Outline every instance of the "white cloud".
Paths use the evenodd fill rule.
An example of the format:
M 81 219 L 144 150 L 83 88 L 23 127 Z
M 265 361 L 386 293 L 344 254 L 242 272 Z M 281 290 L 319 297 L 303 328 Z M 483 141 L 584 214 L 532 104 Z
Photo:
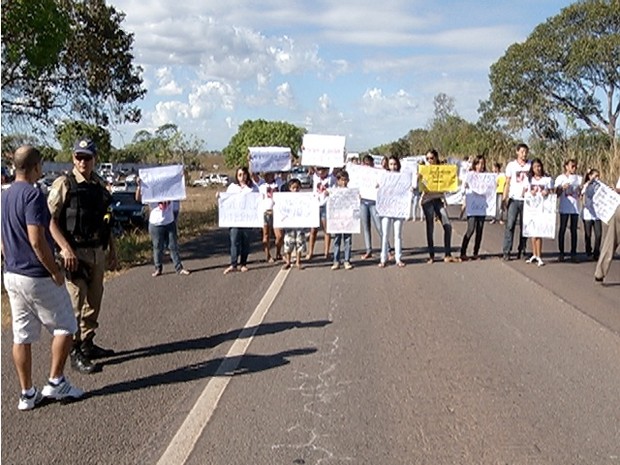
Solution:
M 399 117 L 403 112 L 407 112 L 415 109 L 417 105 L 414 100 L 407 92 L 402 89 L 391 95 L 384 95 L 383 90 L 379 88 L 367 89 L 362 97 L 362 109 L 365 114 L 376 116 L 383 118 L 390 118 Z
M 294 96 L 290 84 L 286 82 L 276 87 L 276 94 L 274 102 L 277 106 L 283 107 L 291 109 L 296 106 Z
M 153 126 L 158 127 L 170 123 L 175 123 L 181 118 L 187 118 L 188 114 L 188 105 L 179 101 L 163 101 L 157 103 L 155 106 L 155 111 L 150 115 Z
M 207 117 L 211 115 L 220 109 L 230 112 L 234 110 L 237 97 L 237 91 L 229 84 L 222 81 L 210 81 L 204 84 L 197 85 L 193 88 L 188 97 L 189 109 L 189 113 L 190 117 L 195 119 Z

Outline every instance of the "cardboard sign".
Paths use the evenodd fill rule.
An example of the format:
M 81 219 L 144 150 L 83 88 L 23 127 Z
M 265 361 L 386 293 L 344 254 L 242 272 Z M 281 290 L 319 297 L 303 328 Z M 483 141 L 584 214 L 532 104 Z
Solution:
M 358 189 L 346 188 L 337 188 L 329 191 L 329 195 L 327 199 L 327 233 L 332 234 L 350 233 L 355 234 L 360 233 L 360 194 Z
M 459 186 L 456 165 L 419 165 L 420 183 L 419 187 L 421 192 L 433 192 L 437 193 L 444 192 L 453 192 L 457 191 Z
M 256 192 L 242 193 L 232 193 L 224 192 L 219 194 L 218 199 L 218 208 L 219 214 L 218 223 L 219 227 L 259 228 L 262 228 L 264 222 L 262 209 L 260 207 L 262 199 L 262 195 Z
M 308 166 L 327 167 L 331 168 L 344 166 L 345 148 L 345 136 L 340 136 L 326 135 L 306 134 L 303 138 L 302 154 L 301 165 Z
M 274 192 L 273 197 L 274 202 L 273 213 L 273 228 L 293 229 L 320 227 L 319 202 L 312 192 Z
M 523 237 L 551 238 L 555 238 L 556 230 L 557 202 L 557 196 L 554 194 L 544 196 L 539 192 L 534 194 L 527 192 L 524 197 L 523 220 Z
M 183 165 L 172 165 L 159 167 L 139 169 L 139 173 L 142 203 L 156 203 L 166 201 L 185 200 L 186 198 L 184 171 Z
M 250 165 L 251 171 L 255 173 L 268 172 L 275 172 L 290 171 L 291 167 L 291 150 L 287 147 L 249 147 L 250 155 Z
M 377 201 L 376 205 L 377 213 L 382 217 L 407 219 L 411 214 L 411 203 L 412 199 L 411 182 L 411 174 L 408 172 L 386 172 L 378 191 Z

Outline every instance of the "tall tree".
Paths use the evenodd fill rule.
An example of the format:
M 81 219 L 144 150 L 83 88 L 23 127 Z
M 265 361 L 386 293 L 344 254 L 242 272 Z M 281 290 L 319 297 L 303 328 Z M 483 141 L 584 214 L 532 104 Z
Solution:
M 583 125 L 605 135 L 614 149 L 615 169 L 620 173 L 620 156 L 618 152 L 617 129 L 620 112 L 620 2 L 616 0 L 584 0 L 573 4 L 537 27 L 524 43 L 514 44 L 507 51 L 490 69 L 491 92 L 489 100 L 481 103 L 482 122 L 501 126 L 512 131 L 529 130 L 540 138 L 551 140 L 563 139 Z
M 2 126 L 14 124 L 48 125 L 60 116 L 68 116 L 105 126 L 112 122 L 138 122 L 142 113 L 133 103 L 144 96 L 146 90 L 142 88 L 141 68 L 133 65 L 133 34 L 126 33 L 121 26 L 125 15 L 101 0 L 2 0 Z
M 76 139 L 87 137 L 93 140 L 97 148 L 97 155 L 98 161 L 108 161 L 111 153 L 111 139 L 109 131 L 102 127 L 84 122 L 80 121 L 72 121 L 66 120 L 57 126 L 55 131 L 57 139 L 61 146 L 61 150 L 57 157 L 61 161 L 70 161 Z
M 260 120 L 247 120 L 241 124 L 237 132 L 231 139 L 228 146 L 223 149 L 223 154 L 227 167 L 244 166 L 248 164 L 248 148 L 254 146 L 278 146 L 290 148 L 294 157 L 297 157 L 302 144 L 302 140 L 306 130 L 285 122 L 275 121 Z

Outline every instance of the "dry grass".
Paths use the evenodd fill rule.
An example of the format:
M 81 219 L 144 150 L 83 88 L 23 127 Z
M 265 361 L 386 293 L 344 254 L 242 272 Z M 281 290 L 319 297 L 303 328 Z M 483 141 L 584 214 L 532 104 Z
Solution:
M 219 190 L 214 187 L 187 187 L 187 200 L 182 202 L 179 220 L 179 243 L 185 243 L 200 236 L 211 229 L 217 227 L 217 205 L 216 194 Z M 119 263 L 119 269 L 107 273 L 106 278 L 117 276 L 134 266 L 149 263 L 152 259 L 152 246 L 148 232 L 144 230 L 134 230 L 125 234 L 117 240 L 117 252 Z M 2 290 L 1 301 L 2 307 L 0 320 L 3 328 L 10 326 L 11 322 L 9 299 L 3 287 Z

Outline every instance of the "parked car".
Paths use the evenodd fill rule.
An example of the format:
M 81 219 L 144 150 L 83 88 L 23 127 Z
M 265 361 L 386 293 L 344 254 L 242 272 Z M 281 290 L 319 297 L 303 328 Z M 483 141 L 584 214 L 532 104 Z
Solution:
M 120 235 L 124 231 L 131 228 L 145 228 L 148 224 L 148 212 L 147 206 L 136 200 L 135 196 L 135 192 L 122 191 L 112 192 L 112 199 L 111 208 L 114 220 L 113 231 L 115 235 Z
M 291 171 L 290 179 L 297 179 L 300 181 L 302 188 L 312 187 L 312 178 L 309 174 L 307 168 L 303 167 L 294 167 Z

